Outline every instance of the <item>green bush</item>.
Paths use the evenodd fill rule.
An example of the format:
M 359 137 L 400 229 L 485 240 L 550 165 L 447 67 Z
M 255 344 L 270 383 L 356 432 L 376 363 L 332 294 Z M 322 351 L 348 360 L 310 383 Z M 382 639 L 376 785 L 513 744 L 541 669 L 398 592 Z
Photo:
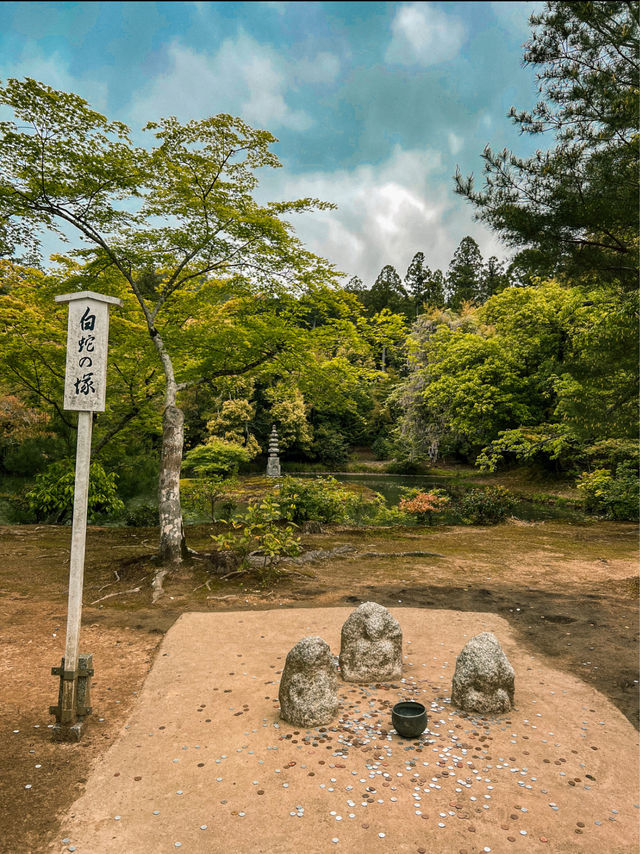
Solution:
M 315 429 L 312 450 L 313 455 L 324 465 L 338 467 L 347 463 L 349 451 L 349 445 L 343 434 L 336 429 L 326 424 L 321 424 Z
M 249 566 L 251 557 L 262 559 L 259 571 L 267 577 L 272 573 L 280 559 L 285 556 L 295 556 L 302 551 L 300 540 L 294 536 L 294 526 L 280 524 L 282 513 L 279 503 L 271 496 L 267 496 L 262 501 L 249 504 L 245 511 L 235 515 L 230 522 L 234 530 L 227 533 L 212 536 L 212 540 L 220 549 L 232 551 L 239 559 L 241 564 L 245 569 Z
M 371 450 L 377 460 L 388 460 L 392 454 L 393 446 L 386 436 L 378 436 L 371 446 Z
M 184 506 L 201 515 L 207 515 L 212 522 L 216 522 L 216 504 L 224 499 L 229 502 L 231 493 L 238 487 L 238 481 L 231 478 L 224 478 L 218 475 L 185 480 L 181 481 L 181 494 Z
M 208 440 L 206 444 L 197 446 L 185 454 L 183 464 L 185 468 L 192 469 L 197 475 L 206 476 L 236 474 L 241 464 L 249 462 L 254 454 L 250 449 L 235 442 L 215 437 Z
M 280 485 L 279 496 L 280 507 L 284 518 L 297 524 L 310 520 L 321 522 L 348 522 L 356 517 L 360 498 L 357 494 L 347 489 L 332 477 L 308 479 L 298 479 L 285 477 Z
M 577 487 L 583 496 L 585 510 L 603 515 L 608 519 L 620 521 L 636 521 L 639 517 L 639 493 L 638 470 L 632 462 L 624 462 L 617 465 L 614 476 L 609 469 L 601 468 L 589 473 L 583 473 L 577 481 Z
M 125 513 L 125 521 L 127 526 L 134 527 L 153 527 L 159 525 L 158 510 L 157 505 L 149 502 L 129 506 Z
M 23 502 L 36 521 L 44 521 L 59 524 L 71 517 L 73 508 L 75 475 L 73 463 L 67 459 L 52 464 L 43 472 L 36 476 L 34 487 L 24 493 Z M 98 514 L 120 515 L 124 509 L 124 503 L 118 498 L 116 486 L 116 475 L 105 471 L 99 463 L 95 462 L 90 465 L 90 474 L 88 496 L 88 521 L 92 522 Z
M 640 463 L 640 447 L 636 439 L 606 439 L 589 446 L 585 450 L 585 455 L 588 459 L 591 467 L 614 469 L 622 462 L 631 463 L 637 468 Z
M 377 507 L 368 521 L 373 525 L 386 526 L 410 526 L 415 525 L 415 517 L 403 511 L 397 506 L 387 507 L 383 500 L 382 504 Z
M 462 518 L 463 523 L 478 525 L 488 525 L 497 524 L 507 518 L 515 507 L 515 499 L 507 489 L 501 486 L 490 486 L 488 487 L 471 489 L 463 495 L 458 504 L 458 510 Z
M 421 467 L 419 463 L 415 461 L 406 459 L 395 459 L 386 466 L 387 473 L 394 474 L 406 474 L 408 475 L 420 473 Z
M 0 445 L 0 467 L 6 474 L 31 477 L 42 471 L 51 459 L 58 459 L 66 453 L 64 443 L 59 437 L 49 436 L 41 436 L 37 437 L 25 437 L 20 441 Z
M 125 457 L 115 452 L 119 449 L 115 445 L 109 454 L 107 467 L 117 472 L 118 480 L 118 493 L 123 500 L 134 499 L 144 495 L 155 494 L 157 487 L 159 468 L 159 462 L 156 450 L 152 448 L 146 448 L 135 451 L 128 449 Z

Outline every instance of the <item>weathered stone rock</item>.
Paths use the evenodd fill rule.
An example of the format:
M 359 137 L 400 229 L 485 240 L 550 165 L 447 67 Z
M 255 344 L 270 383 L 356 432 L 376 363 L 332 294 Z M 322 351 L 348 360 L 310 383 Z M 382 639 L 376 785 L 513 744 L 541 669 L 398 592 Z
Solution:
M 506 713 L 511 710 L 514 700 L 514 671 L 494 634 L 486 631 L 470 639 L 458 656 L 452 684 L 452 703 L 466 712 L 484 715 L 492 715 Z
M 279 695 L 281 718 L 293 725 L 306 728 L 326 724 L 332 721 L 336 714 L 338 706 L 337 685 L 337 667 L 333 656 L 327 643 L 317 635 L 301 639 L 288 653 L 280 682 Z
M 402 674 L 402 632 L 399 624 L 386 608 L 374 602 L 365 602 L 353 611 L 342 627 L 341 640 L 341 650 L 339 659 L 342 677 L 345 681 L 361 683 L 387 681 L 398 679 Z

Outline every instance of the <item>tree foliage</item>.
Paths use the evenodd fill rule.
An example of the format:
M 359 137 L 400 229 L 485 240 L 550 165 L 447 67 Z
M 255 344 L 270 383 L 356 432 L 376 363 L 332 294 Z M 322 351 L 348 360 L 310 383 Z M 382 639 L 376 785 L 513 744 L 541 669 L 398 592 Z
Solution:
M 477 243 L 472 237 L 466 236 L 462 240 L 455 252 L 449 267 L 446 280 L 447 296 L 447 306 L 455 310 L 459 310 L 464 302 L 479 303 L 483 296 L 482 290 L 483 266 L 482 256 Z
M 422 311 L 425 305 L 433 307 L 442 307 L 445 301 L 444 284 L 444 277 L 440 270 L 431 271 L 425 262 L 424 252 L 416 252 L 407 270 L 404 281 L 404 286 L 411 299 L 413 309 L 412 314 L 413 319 Z
M 53 463 L 44 471 L 37 475 L 34 484 L 24 495 L 23 502 L 35 520 L 59 524 L 71 518 L 74 504 L 74 491 L 75 471 L 70 460 Z M 117 494 L 116 479 L 115 474 L 106 472 L 98 462 L 92 462 L 90 468 L 87 511 L 89 521 L 94 521 L 97 514 L 119 514 L 125 507 Z
M 525 48 L 525 62 L 537 69 L 540 99 L 532 112 L 511 110 L 511 116 L 522 132 L 536 136 L 552 135 L 555 146 L 524 159 L 506 150 L 497 153 L 487 146 L 483 154 L 485 181 L 483 188 L 476 190 L 473 179 L 456 174 L 457 190 L 476 206 L 479 218 L 491 226 L 510 245 L 521 250 L 520 263 L 539 275 L 556 275 L 630 289 L 637 288 L 638 223 L 637 216 L 638 180 L 638 31 L 639 9 L 637 2 L 547 2 L 543 11 L 532 16 L 533 33 Z
M 86 272 L 96 280 L 106 270 L 113 270 L 136 300 L 164 376 L 163 438 L 159 490 L 161 557 L 168 562 L 179 562 L 186 552 L 180 519 L 179 474 L 184 420 L 176 395 L 193 384 L 234 373 L 244 373 L 273 356 L 285 346 L 272 319 L 264 323 L 270 300 L 282 293 L 333 278 L 333 268 L 303 248 L 284 216 L 330 206 L 312 199 L 260 204 L 254 199 L 258 169 L 280 166 L 270 147 L 276 140 L 268 131 L 253 129 L 240 119 L 224 114 L 181 124 L 173 116 L 144 126 L 156 139 L 151 150 L 133 145 L 126 125 L 106 119 L 79 97 L 29 79 L 9 79 L 0 89 L 0 102 L 12 111 L 13 118 L 0 122 L 0 196 L 2 252 L 14 252 L 18 241 L 35 253 L 41 228 L 63 234 L 62 227 L 70 224 L 91 247 L 81 252 L 90 262 Z M 200 326 L 188 322 L 208 309 L 219 314 L 239 290 L 265 310 L 251 313 L 262 336 L 261 344 L 245 335 L 239 348 L 224 340 L 224 351 L 204 345 Z M 176 377 L 175 339 L 189 342 L 201 359 L 189 358 L 181 381 Z M 177 303 L 183 318 L 176 323 Z

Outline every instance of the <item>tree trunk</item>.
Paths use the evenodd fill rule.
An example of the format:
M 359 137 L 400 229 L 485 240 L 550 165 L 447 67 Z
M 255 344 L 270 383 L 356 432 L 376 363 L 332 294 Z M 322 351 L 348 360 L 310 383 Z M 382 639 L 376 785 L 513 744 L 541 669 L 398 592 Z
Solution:
M 166 405 L 163 415 L 163 434 L 158 498 L 160 529 L 160 559 L 163 564 L 179 564 L 188 554 L 185 538 L 180 503 L 180 476 L 184 438 L 184 415 L 176 405 Z
M 161 360 L 166 379 L 165 408 L 163 414 L 163 432 L 158 497 L 160 532 L 160 559 L 163 565 L 179 565 L 188 556 L 180 504 L 180 476 L 184 442 L 184 416 L 182 411 L 176 404 L 178 391 L 171 359 L 157 330 L 150 324 L 151 336 Z

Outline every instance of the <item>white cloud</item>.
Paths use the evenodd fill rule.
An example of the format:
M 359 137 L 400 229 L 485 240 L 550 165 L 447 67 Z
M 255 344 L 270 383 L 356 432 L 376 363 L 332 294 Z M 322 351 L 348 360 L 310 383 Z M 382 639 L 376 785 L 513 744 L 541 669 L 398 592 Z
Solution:
M 295 71 L 297 78 L 313 84 L 316 83 L 331 83 L 335 81 L 340 71 L 340 61 L 336 55 L 326 52 L 320 52 L 314 58 L 301 60 L 295 65 Z
M 74 92 L 87 100 L 92 108 L 104 112 L 106 111 L 108 90 L 105 82 L 86 75 L 78 77 L 70 73 L 67 61 L 57 53 L 45 54 L 36 42 L 30 41 L 24 45 L 20 59 L 9 64 L 0 61 L 0 78 L 5 79 L 9 77 L 20 79 L 28 77 L 46 84 L 59 91 Z
M 391 24 L 392 38 L 384 57 L 387 62 L 406 66 L 415 65 L 426 67 L 451 59 L 456 56 L 465 39 L 465 27 L 459 18 L 448 15 L 429 3 L 414 3 L 400 6 Z
M 328 259 L 349 276 L 358 275 L 370 286 L 384 265 L 392 264 L 403 277 L 414 254 L 422 250 L 430 267 L 446 270 L 460 240 L 468 234 L 476 239 L 485 258 L 493 254 L 505 257 L 505 249 L 485 227 L 475 222 L 469 205 L 453 193 L 452 180 L 440 177 L 441 155 L 433 150 L 404 150 L 397 145 L 387 160 L 379 165 L 361 165 L 351 170 L 289 174 L 285 168 L 264 178 L 260 190 L 260 199 L 315 197 L 336 203 L 338 210 L 303 214 L 292 219 L 298 235 L 310 250 Z
M 449 132 L 448 137 L 449 149 L 453 155 L 457 155 L 462 148 L 464 142 L 463 138 L 457 135 L 453 132 Z
M 166 72 L 151 79 L 148 89 L 138 94 L 130 108 L 133 116 L 139 121 L 170 114 L 186 120 L 225 112 L 240 116 L 250 123 L 273 130 L 283 127 L 303 132 L 314 123 L 307 110 L 292 108 L 286 97 L 299 83 L 333 81 L 339 72 L 339 61 L 333 54 L 322 52 L 315 58 L 296 63 L 269 47 L 258 42 L 246 33 L 241 32 L 234 38 L 225 39 L 215 54 L 200 53 L 175 40 L 168 48 Z

